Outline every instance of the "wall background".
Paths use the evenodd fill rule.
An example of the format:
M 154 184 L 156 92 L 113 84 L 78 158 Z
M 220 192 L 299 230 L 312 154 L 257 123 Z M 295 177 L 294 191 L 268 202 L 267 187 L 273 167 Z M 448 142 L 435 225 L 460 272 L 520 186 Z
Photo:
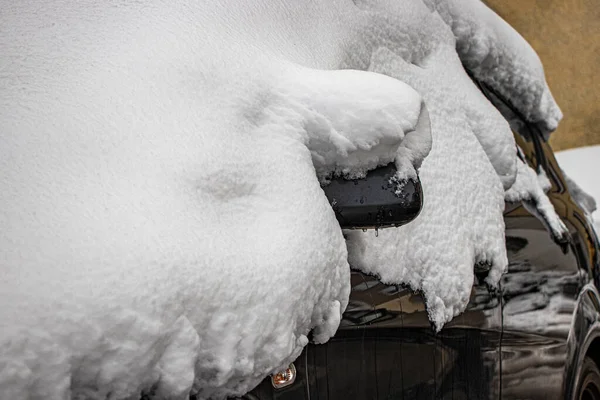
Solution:
M 559 127 L 550 140 L 552 147 L 557 150 L 596 144 L 600 144 L 600 76 L 600 1 L 596 0 L 485 0 L 485 3 L 516 29 L 531 45 L 539 55 L 544 66 L 548 83 L 555 98 L 564 113 L 564 117 Z

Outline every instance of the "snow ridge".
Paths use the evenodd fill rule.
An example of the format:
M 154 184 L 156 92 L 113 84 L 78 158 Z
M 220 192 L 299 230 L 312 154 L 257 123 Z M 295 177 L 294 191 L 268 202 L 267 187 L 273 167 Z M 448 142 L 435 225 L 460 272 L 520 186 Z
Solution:
M 325 71 L 292 66 L 292 69 L 273 91 L 273 101 L 264 111 L 265 123 L 276 128 L 294 123 L 300 125 L 306 136 L 302 140 L 310 150 L 317 174 L 322 182 L 332 173 L 352 179 L 364 177 L 367 171 L 381 165 L 385 165 L 397 159 L 404 167 L 401 171 L 402 179 L 416 178 L 415 166 L 418 168 L 431 149 L 431 136 L 428 129 L 416 129 L 418 121 L 427 120 L 427 115 L 421 116 L 422 103 L 420 95 L 413 89 L 401 81 L 367 71 L 347 70 Z M 402 154 L 397 153 L 402 146 Z

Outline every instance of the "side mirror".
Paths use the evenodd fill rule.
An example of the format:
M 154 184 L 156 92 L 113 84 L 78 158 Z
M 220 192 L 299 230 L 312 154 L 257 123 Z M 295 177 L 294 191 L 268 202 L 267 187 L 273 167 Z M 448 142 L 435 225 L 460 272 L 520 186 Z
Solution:
M 369 171 L 364 179 L 348 180 L 341 178 L 335 178 L 323 189 L 335 213 L 337 219 L 343 229 L 358 229 L 381 228 L 404 225 L 416 218 L 422 209 L 423 195 L 419 179 L 414 183 L 411 179 L 405 183 L 400 192 L 396 194 L 396 185 L 389 180 L 396 174 L 396 168 L 394 163 Z
M 393 162 L 385 166 L 379 167 L 368 172 L 365 178 L 353 180 L 347 180 L 339 177 L 334 179 L 323 189 L 334 211 L 341 228 L 346 229 L 375 229 L 405 225 L 415 219 L 419 214 L 423 205 L 423 194 L 419 178 L 405 182 L 399 190 L 397 184 L 391 179 L 397 174 L 396 166 Z M 431 124 L 426 105 L 422 104 L 420 116 L 414 131 L 407 133 L 405 137 L 407 149 L 425 144 L 431 145 Z

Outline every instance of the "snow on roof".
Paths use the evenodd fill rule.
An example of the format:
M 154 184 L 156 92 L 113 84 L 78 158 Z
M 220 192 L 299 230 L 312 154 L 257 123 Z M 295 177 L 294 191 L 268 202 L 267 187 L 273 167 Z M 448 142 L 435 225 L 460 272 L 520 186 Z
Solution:
M 431 318 L 438 328 L 465 309 L 472 288 L 474 263 L 485 262 L 492 266 L 488 280 L 493 286 L 507 266 L 502 215 L 505 191 L 515 182 L 518 167 L 515 146 L 508 124 L 466 76 L 463 65 L 508 98 L 546 134 L 560 118 L 534 54 L 511 28 L 478 2 L 312 1 L 281 2 L 257 1 L 99 3 L 91 0 L 59 2 L 13 2 L 0 16 L 0 49 L 4 60 L 0 82 L 0 299 L 5 306 L 0 308 L 0 392 L 3 398 L 125 398 L 149 391 L 164 397 L 185 397 L 191 390 L 201 398 L 218 398 L 243 393 L 299 356 L 311 331 L 316 342 L 325 342 L 335 333 L 349 297 L 349 265 L 379 275 L 385 282 L 404 283 L 424 293 Z M 330 172 L 354 176 L 395 159 L 403 179 L 411 178 L 419 167 L 426 202 L 420 217 L 408 226 L 374 233 L 349 232 L 347 242 L 319 185 Z M 429 111 L 432 138 L 415 128 L 425 120 L 423 102 Z

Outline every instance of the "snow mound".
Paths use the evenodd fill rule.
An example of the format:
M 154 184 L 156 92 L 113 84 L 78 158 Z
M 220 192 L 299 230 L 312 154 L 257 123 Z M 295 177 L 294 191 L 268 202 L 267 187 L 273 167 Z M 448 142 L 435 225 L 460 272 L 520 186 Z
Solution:
M 367 171 L 398 159 L 405 168 L 401 170 L 400 179 L 416 178 L 415 166 L 419 166 L 431 148 L 431 137 L 428 130 L 416 130 L 422 108 L 420 95 L 413 89 L 401 81 L 382 75 L 364 71 L 349 70 L 327 71 L 295 67 L 273 92 L 274 99 L 264 112 L 265 119 L 262 123 L 275 129 L 292 124 L 299 126 L 298 130 L 306 135 L 302 140 L 310 150 L 317 174 L 323 182 L 332 173 L 352 179 L 364 177 Z M 406 133 L 413 133 L 407 139 L 403 141 Z M 397 154 L 402 144 L 402 154 Z M 428 118 L 425 114 L 420 120 Z
M 2 398 L 131 398 L 147 392 L 163 398 L 185 398 L 191 391 L 201 398 L 218 398 L 245 393 L 267 376 L 293 361 L 307 344 L 309 332 L 317 343 L 326 341 L 335 333 L 348 300 L 350 282 L 345 240 L 317 177 L 335 173 L 358 176 L 370 168 L 396 160 L 410 177 L 428 152 L 432 140 L 418 128 L 422 106 L 421 96 L 399 80 L 365 71 L 338 71 L 344 28 L 329 22 L 343 14 L 341 4 L 255 5 L 146 2 L 118 5 L 89 2 L 16 3 L 0 16 L 0 45 L 5 61 L 0 87 L 0 255 L 2 275 L 0 297 L 5 306 L 0 309 L 0 393 Z M 329 32 L 304 32 L 321 17 L 328 19 Z M 400 148 L 407 153 L 406 160 L 396 159 Z

